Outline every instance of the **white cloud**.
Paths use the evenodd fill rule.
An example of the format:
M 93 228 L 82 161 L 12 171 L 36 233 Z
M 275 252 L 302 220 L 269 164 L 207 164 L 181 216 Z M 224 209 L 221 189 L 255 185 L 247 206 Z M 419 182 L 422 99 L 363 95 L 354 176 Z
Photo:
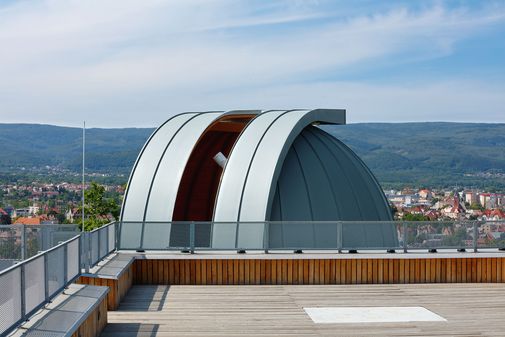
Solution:
M 365 112 L 372 107 L 388 120 L 407 120 L 421 116 L 430 117 L 429 112 L 452 114 L 456 111 L 478 104 L 492 115 L 503 102 L 497 92 L 503 87 L 476 88 L 478 81 L 447 82 L 443 84 L 423 83 L 411 88 L 405 88 L 400 85 L 379 85 L 337 80 L 340 72 L 384 62 L 414 62 L 453 53 L 455 43 L 505 21 L 503 8 L 484 8 L 477 12 L 463 9 L 448 9 L 438 5 L 416 12 L 401 8 L 375 14 L 333 18 L 334 13 L 312 4 L 264 3 L 251 7 L 248 3 L 228 0 L 146 1 L 103 1 L 47 0 L 18 2 L 0 8 L 0 121 L 31 121 L 67 124 L 86 118 L 96 125 L 152 125 L 170 113 L 196 108 L 207 109 L 230 107 L 262 108 L 272 105 L 284 107 L 293 105 L 318 106 L 333 104 L 358 110 L 358 116 L 375 119 Z M 336 75 L 333 84 L 311 84 L 329 71 Z M 409 110 L 410 100 L 425 108 L 423 115 L 412 115 L 418 108 Z M 374 104 L 367 107 L 362 94 L 366 92 Z M 424 94 L 432 100 L 421 104 Z M 403 115 L 394 114 L 400 105 Z

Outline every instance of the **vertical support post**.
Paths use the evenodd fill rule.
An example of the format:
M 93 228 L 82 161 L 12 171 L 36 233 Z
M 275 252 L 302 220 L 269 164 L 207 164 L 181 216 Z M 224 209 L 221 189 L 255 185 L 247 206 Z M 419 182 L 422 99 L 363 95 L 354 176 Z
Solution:
M 237 220 L 236 224 L 235 241 L 235 246 L 234 248 L 238 250 L 239 249 L 238 245 L 239 231 L 239 223 Z
M 196 223 L 192 222 L 190 224 L 190 232 L 189 230 L 190 238 L 190 253 L 193 254 L 194 254 L 195 248 L 195 224 Z
M 82 142 L 83 140 L 82 147 L 82 208 L 81 212 L 82 218 L 82 232 L 84 232 L 84 227 L 85 213 L 84 209 L 85 209 L 85 161 L 85 135 L 86 125 L 84 120 L 83 125 Z
M 22 224 L 21 231 L 21 260 L 23 261 L 27 258 L 26 235 L 26 225 L 24 224 Z
M 406 253 L 408 252 L 407 245 L 407 225 L 404 221 L 402 224 L 402 228 L 403 246 L 403 252 Z
M 81 274 L 82 272 L 83 265 L 82 264 L 82 232 L 78 240 L 78 256 L 79 266 L 78 273 Z
M 83 257 L 82 258 L 84 266 L 83 266 L 85 270 L 85 273 L 89 273 L 90 267 L 89 245 L 89 232 L 83 232 L 81 236 L 82 240 L 82 247 L 81 245 Z
M 104 230 L 106 231 L 106 254 L 107 256 L 110 252 L 109 241 L 109 226 L 111 226 L 110 224 L 106 226 Z
M 49 272 L 48 258 L 48 254 L 46 253 L 44 253 L 44 286 L 45 298 L 45 302 L 48 302 L 49 300 L 49 277 L 48 270 Z
M 473 251 L 476 252 L 478 251 L 477 246 L 478 226 L 477 228 L 478 223 L 475 220 L 473 223 L 473 241 L 472 243 L 473 247 Z
M 343 224 L 340 220 L 338 223 L 337 221 L 337 245 L 338 253 L 342 253 L 343 245 Z
M 20 269 L 21 276 L 20 280 L 21 300 L 21 316 L 23 321 L 26 320 L 26 306 L 25 289 L 26 285 L 25 272 L 25 265 L 26 264 L 22 263 Z
M 91 237 L 92 233 L 91 232 L 87 232 L 87 254 L 88 264 L 88 268 L 91 268 L 93 264 L 92 257 L 92 242 Z
M 64 271 L 64 284 L 66 285 L 68 282 L 68 243 L 63 245 L 64 261 L 63 269 Z
M 140 247 L 138 249 L 139 251 L 144 250 L 144 240 L 145 224 L 146 224 L 145 219 L 142 223 L 141 230 Z
M 267 220 L 264 224 L 264 250 L 265 254 L 268 254 L 269 252 L 269 238 L 270 226 L 270 222 L 268 221 Z
M 113 233 L 114 235 L 114 239 L 113 243 L 114 241 L 113 251 L 116 251 L 117 249 L 117 240 L 118 224 L 117 226 L 118 222 L 116 221 L 114 221 L 113 225 L 112 225 L 114 229 Z
M 102 258 L 100 251 L 101 251 L 101 246 L 102 242 L 100 233 L 103 229 L 102 228 L 104 227 L 100 228 L 96 231 L 96 232 L 98 244 L 98 252 L 97 257 L 98 255 L 97 262 L 101 260 Z

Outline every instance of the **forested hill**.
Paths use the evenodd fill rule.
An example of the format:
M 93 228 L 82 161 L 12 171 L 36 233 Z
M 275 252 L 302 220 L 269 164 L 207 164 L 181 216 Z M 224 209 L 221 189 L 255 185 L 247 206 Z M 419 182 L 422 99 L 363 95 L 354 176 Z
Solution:
M 505 189 L 505 124 L 447 123 L 373 123 L 351 124 L 343 126 L 323 126 L 322 128 L 336 136 L 358 153 L 386 187 L 397 187 L 401 185 L 443 187 L 459 185 Z M 45 125 L 23 124 L 0 124 L 0 173 L 23 167 L 29 169 L 34 167 L 55 166 L 79 171 L 81 163 L 81 129 Z M 124 128 L 126 129 L 87 129 L 87 169 L 91 171 L 110 173 L 128 173 L 139 151 L 153 129 Z

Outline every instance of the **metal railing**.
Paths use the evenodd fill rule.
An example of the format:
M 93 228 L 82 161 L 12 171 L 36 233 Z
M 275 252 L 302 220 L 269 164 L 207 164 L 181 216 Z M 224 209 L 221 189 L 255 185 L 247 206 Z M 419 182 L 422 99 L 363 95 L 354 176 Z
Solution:
M 71 238 L 80 233 L 79 228 L 75 225 L 55 225 L 51 224 L 45 225 L 20 225 L 0 225 L 0 270 L 4 269 L 18 262 L 29 258 L 43 251 L 50 249 L 58 244 Z
M 116 223 L 113 222 L 91 231 L 82 233 L 75 230 L 79 227 L 72 225 L 26 226 L 22 225 L 6 226 L 0 226 L 0 245 L 1 261 L 11 261 L 15 264 L 0 271 L 0 337 L 5 336 L 27 318 L 48 303 L 66 287 L 81 275 L 83 269 L 87 271 L 116 249 Z
M 0 272 L 0 336 L 4 336 L 38 310 L 50 301 L 79 276 L 81 272 L 79 264 L 80 258 L 80 234 L 49 249 L 25 260 Z
M 335 250 L 339 251 L 370 250 L 401 250 L 405 252 L 419 250 L 456 249 L 460 250 L 492 248 L 501 249 L 505 248 L 505 221 L 424 221 L 420 222 L 390 221 L 383 222 L 373 221 L 338 221 L 228 222 L 137 222 L 123 221 L 119 229 L 118 250 L 186 250 L 191 252 L 209 250 L 225 251 L 230 250 Z
M 89 232 L 84 232 L 81 237 L 81 245 L 82 249 L 81 254 L 81 268 L 87 272 L 92 268 L 100 261 L 116 249 L 116 232 L 117 222 L 112 222 Z

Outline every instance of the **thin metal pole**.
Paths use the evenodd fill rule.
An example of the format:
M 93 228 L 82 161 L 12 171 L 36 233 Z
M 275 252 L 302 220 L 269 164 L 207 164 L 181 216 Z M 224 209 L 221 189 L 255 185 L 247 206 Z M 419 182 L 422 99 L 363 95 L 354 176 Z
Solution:
M 403 249 L 404 253 L 407 253 L 407 225 L 404 221 L 402 224 L 403 238 Z
M 190 224 L 190 253 L 193 254 L 194 254 L 195 250 L 195 224 L 196 223 L 192 222 Z
M 85 190 L 85 135 L 86 125 L 84 120 L 83 124 L 82 137 L 82 187 L 82 211 L 81 209 L 82 217 L 82 232 L 84 232 L 84 222 L 85 216 L 84 212 L 85 202 L 85 198 L 84 194 Z
M 26 235 L 26 227 L 23 223 L 22 225 L 21 236 L 21 260 L 25 260 L 27 258 Z
M 342 253 L 343 243 L 343 223 L 339 221 L 338 223 L 337 221 L 337 245 L 338 253 Z

